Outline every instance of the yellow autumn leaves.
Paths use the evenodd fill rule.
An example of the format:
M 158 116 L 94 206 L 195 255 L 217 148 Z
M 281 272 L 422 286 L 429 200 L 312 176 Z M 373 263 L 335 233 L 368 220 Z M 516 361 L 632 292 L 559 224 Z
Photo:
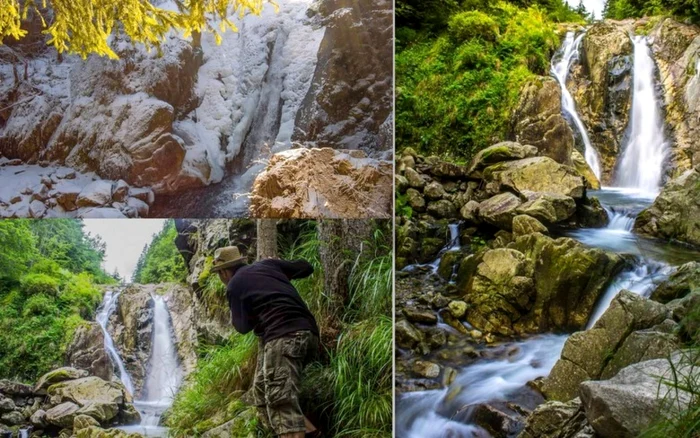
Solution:
M 177 7 L 170 10 L 155 6 L 148 0 L 0 0 L 0 45 L 7 36 L 18 40 L 28 33 L 20 25 L 33 14 L 37 14 L 49 39 L 48 44 L 52 45 L 61 53 L 66 52 L 79 54 L 84 58 L 93 53 L 115 59 L 119 58 L 107 42 L 117 22 L 134 43 L 143 43 L 147 48 L 158 47 L 171 29 L 182 32 L 184 37 L 189 37 L 192 33 L 213 32 L 218 45 L 221 41 L 221 33 L 227 30 L 237 31 L 235 24 L 227 18 L 233 13 L 244 14 L 248 12 L 258 15 L 262 12 L 263 0 L 175 0 L 171 2 Z

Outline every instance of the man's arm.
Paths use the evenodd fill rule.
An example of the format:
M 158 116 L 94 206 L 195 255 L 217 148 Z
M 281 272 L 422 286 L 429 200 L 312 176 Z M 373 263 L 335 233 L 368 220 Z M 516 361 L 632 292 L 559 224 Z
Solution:
M 305 278 L 313 274 L 314 270 L 313 266 L 308 262 L 301 259 L 293 261 L 275 259 L 268 261 L 277 265 L 290 280 L 301 279 Z
M 231 315 L 232 323 L 234 327 L 239 333 L 244 334 L 248 333 L 253 330 L 253 328 L 248 318 L 249 313 L 239 296 L 231 286 L 227 287 L 227 295 L 229 303 Z

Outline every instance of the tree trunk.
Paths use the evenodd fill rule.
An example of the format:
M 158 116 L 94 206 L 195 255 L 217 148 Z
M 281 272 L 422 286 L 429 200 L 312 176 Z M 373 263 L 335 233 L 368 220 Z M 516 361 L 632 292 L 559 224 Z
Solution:
M 257 219 L 257 259 L 260 260 L 278 257 L 277 246 L 277 219 Z
M 322 242 L 319 253 L 324 272 L 324 291 L 332 300 L 332 312 L 335 319 L 341 314 L 349 296 L 349 277 L 356 259 L 360 253 L 364 242 L 370 238 L 373 226 L 370 220 L 344 220 L 320 220 L 318 226 L 318 236 Z

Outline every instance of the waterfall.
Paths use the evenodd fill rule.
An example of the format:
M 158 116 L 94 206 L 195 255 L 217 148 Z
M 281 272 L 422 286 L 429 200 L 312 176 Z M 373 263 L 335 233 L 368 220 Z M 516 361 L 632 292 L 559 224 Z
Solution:
M 120 379 L 129 393 L 134 394 L 134 389 L 133 384 L 129 375 L 125 368 L 124 363 L 119 353 L 114 345 L 113 340 L 107 329 L 108 320 L 116 309 L 118 300 L 121 290 L 115 293 L 113 290 L 108 290 L 105 294 L 96 319 L 102 330 L 104 337 L 104 346 L 112 362 L 118 369 Z
M 633 86 L 633 99 L 630 120 L 630 131 L 629 140 L 624 148 L 617 174 L 616 181 L 619 186 L 636 189 L 655 194 L 659 192 L 663 171 L 663 165 L 668 153 L 668 145 L 665 139 L 663 119 L 660 108 L 660 102 L 656 92 L 655 65 L 646 37 L 642 36 L 633 37 L 634 49 Z
M 152 350 L 144 386 L 144 398 L 136 402 L 141 411 L 142 417 L 141 426 L 150 427 L 158 426 L 162 414 L 172 403 L 174 397 L 179 388 L 182 381 L 182 371 L 180 367 L 176 348 L 172 334 L 172 326 L 168 309 L 163 297 L 155 295 L 153 299 L 154 303 Z
M 562 47 L 558 53 L 553 59 L 552 63 L 551 74 L 556 78 L 560 85 L 562 97 L 562 108 L 572 119 L 577 130 L 580 134 L 583 140 L 585 148 L 584 155 L 586 161 L 598 179 L 601 180 L 601 169 L 598 154 L 592 145 L 586 129 L 577 112 L 574 99 L 568 90 L 566 84 L 568 76 L 572 63 L 578 59 L 579 49 L 580 45 L 585 33 L 582 33 L 576 38 L 574 32 L 568 32 Z
M 449 247 L 448 251 L 455 251 L 461 249 L 459 231 L 459 223 L 455 223 L 453 224 L 449 224 L 448 226 L 450 233 L 450 240 Z

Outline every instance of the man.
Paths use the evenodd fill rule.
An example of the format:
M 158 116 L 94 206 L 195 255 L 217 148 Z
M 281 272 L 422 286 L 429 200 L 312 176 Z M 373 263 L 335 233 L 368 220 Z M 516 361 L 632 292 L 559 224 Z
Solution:
M 247 265 L 237 246 L 216 249 L 212 272 L 217 272 L 222 282 L 227 285 L 227 294 L 233 325 L 237 331 L 244 334 L 253 330 L 260 340 L 255 377 L 250 394 L 252 400 L 277 436 L 284 438 L 303 438 L 306 434 L 317 431 L 303 414 L 298 399 L 301 375 L 304 365 L 315 357 L 318 347 L 319 330 L 315 319 L 290 280 L 306 278 L 313 273 L 313 267 L 305 260 L 291 261 L 268 259 Z

